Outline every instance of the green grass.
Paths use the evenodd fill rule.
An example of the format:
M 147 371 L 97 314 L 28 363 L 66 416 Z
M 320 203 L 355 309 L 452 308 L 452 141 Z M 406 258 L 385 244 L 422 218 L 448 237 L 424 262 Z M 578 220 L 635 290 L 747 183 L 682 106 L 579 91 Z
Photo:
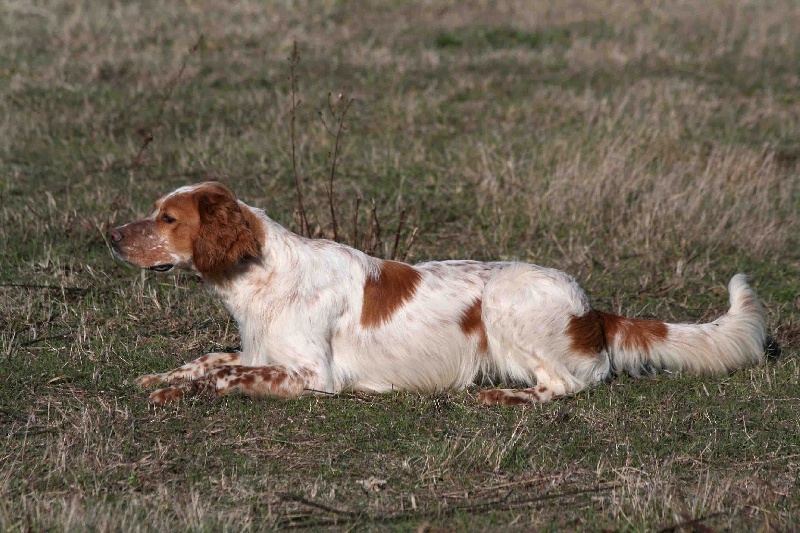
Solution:
M 800 522 L 800 371 L 797 360 L 800 343 L 800 81 L 800 14 L 792 2 L 748 3 L 720 0 L 692 6 L 594 0 L 571 7 L 557 3 L 399 3 L 386 0 L 369 8 L 336 1 L 315 4 L 51 2 L 0 6 L 0 530 L 62 530 L 350 528 L 406 530 L 571 529 L 649 530 L 701 524 L 716 529 L 797 529 Z M 546 405 L 514 409 L 476 406 L 474 390 L 420 396 L 404 394 L 254 402 L 239 398 L 190 400 L 179 407 L 153 410 L 132 383 L 135 376 L 176 366 L 205 352 L 239 345 L 235 324 L 192 276 L 161 277 L 116 265 L 103 236 L 108 228 L 146 214 L 156 197 L 179 185 L 207 179 L 222 179 L 250 204 L 265 207 L 273 218 L 292 228 L 295 202 L 289 130 L 289 57 L 294 39 L 299 47 L 298 161 L 314 226 L 329 228 L 325 185 L 332 140 L 317 119 L 330 93 L 355 96 L 343 142 L 336 202 L 348 233 L 356 197 L 362 197 L 362 224 L 373 197 L 381 215 L 386 255 L 400 210 L 406 209 L 407 228 L 420 227 L 409 261 L 437 258 L 520 259 L 560 268 L 576 275 L 599 309 L 677 321 L 711 320 L 725 311 L 730 275 L 745 270 L 768 310 L 770 331 L 782 346 L 783 358 L 724 377 L 661 376 L 637 380 L 626 378 Z M 385 479 L 383 489 L 368 493 L 357 480 Z M 146 130 L 155 139 L 136 161 Z

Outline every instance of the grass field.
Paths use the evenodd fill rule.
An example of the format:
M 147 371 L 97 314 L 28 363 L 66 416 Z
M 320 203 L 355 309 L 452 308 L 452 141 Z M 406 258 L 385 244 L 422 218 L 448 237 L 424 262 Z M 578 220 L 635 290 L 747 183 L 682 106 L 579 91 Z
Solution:
M 345 2 L 6 1 L 0 9 L 0 530 L 220 530 L 303 528 L 423 530 L 561 529 L 662 530 L 788 530 L 800 528 L 800 36 L 800 5 L 792 1 L 557 1 Z M 517 259 L 560 268 L 576 276 L 600 310 L 677 321 L 710 321 L 727 309 L 726 283 L 735 272 L 746 271 L 769 312 L 769 328 L 784 352 L 780 359 L 724 377 L 659 376 L 639 380 L 623 376 L 608 385 L 538 407 L 499 408 L 474 405 L 476 390 L 277 401 L 195 399 L 173 408 L 153 409 L 132 382 L 141 373 L 167 370 L 206 352 L 239 345 L 235 323 L 191 275 L 160 276 L 115 264 L 104 236 L 107 229 L 145 214 L 157 196 L 185 183 L 219 178 L 251 205 L 264 206 L 273 218 L 295 229 L 289 58 L 294 40 L 299 48 L 296 151 L 312 226 L 330 227 L 325 189 L 333 141 L 317 115 L 329 116 L 328 94 L 353 96 L 341 147 L 335 202 L 348 233 L 357 197 L 363 222 L 374 198 L 386 238 L 378 253 L 389 254 L 400 210 L 419 232 L 407 259 L 412 262 L 436 258 Z

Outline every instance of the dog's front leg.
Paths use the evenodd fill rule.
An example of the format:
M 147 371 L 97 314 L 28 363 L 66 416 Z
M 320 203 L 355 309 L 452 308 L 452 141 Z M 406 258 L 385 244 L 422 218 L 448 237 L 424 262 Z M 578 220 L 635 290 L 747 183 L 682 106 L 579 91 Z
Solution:
M 309 370 L 294 371 L 281 366 L 232 366 L 227 365 L 214 368 L 201 377 L 191 382 L 163 388 L 155 391 L 149 397 L 150 402 L 158 405 L 176 402 L 187 396 L 207 393 L 217 397 L 235 393 L 243 394 L 252 398 L 263 398 L 267 397 L 290 398 L 298 397 L 308 390 L 314 390 L 313 386 L 319 381 L 317 376 Z
M 191 381 L 200 377 L 206 374 L 215 367 L 219 367 L 223 365 L 234 366 L 241 364 L 241 353 L 237 352 L 228 353 L 223 352 L 219 353 L 211 353 L 204 355 L 169 372 L 143 375 L 135 380 L 135 384 L 141 388 L 148 388 L 165 383 L 171 384 Z

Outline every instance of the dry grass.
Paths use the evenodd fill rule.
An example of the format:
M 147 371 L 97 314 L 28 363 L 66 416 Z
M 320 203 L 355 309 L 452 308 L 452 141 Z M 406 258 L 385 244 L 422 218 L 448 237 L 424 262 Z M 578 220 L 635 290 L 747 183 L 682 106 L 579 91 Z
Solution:
M 379 3 L 369 9 L 334 1 L 279 3 L 5 2 L 0 9 L 0 381 L 0 530 L 218 530 L 341 527 L 407 530 L 426 525 L 463 529 L 793 529 L 798 527 L 800 456 L 800 322 L 800 70 L 800 9 L 795 2 L 455 2 Z M 391 255 L 398 213 L 406 211 L 405 228 L 421 227 L 408 260 L 436 258 L 522 259 L 565 269 L 579 277 L 598 308 L 677 321 L 708 320 L 724 310 L 726 281 L 737 271 L 747 271 L 768 309 L 772 332 L 782 345 L 783 359 L 718 380 L 677 377 L 627 379 L 539 408 L 499 409 L 474 406 L 472 390 L 429 397 L 345 395 L 333 400 L 190 402 L 176 409 L 151 410 L 131 379 L 239 342 L 234 323 L 190 276 L 158 277 L 114 265 L 104 240 L 106 228 L 145 213 L 156 195 L 188 182 L 219 178 L 284 224 L 296 227 L 290 128 L 289 57 L 294 40 L 300 46 L 296 156 L 313 225 L 330 225 L 327 190 L 333 144 L 317 115 L 342 88 L 354 97 L 335 173 L 340 230 L 348 235 L 355 199 L 361 196 L 362 224 L 375 197 L 385 236 L 380 255 Z M 375 493 L 357 483 L 373 476 L 388 483 Z M 148 130 L 154 141 L 139 153 Z

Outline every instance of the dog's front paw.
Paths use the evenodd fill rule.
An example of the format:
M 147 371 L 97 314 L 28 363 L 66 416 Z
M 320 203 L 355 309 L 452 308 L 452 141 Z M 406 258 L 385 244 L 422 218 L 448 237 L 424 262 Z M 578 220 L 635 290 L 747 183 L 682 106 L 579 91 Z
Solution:
M 140 388 L 146 389 L 147 388 L 152 388 L 160 384 L 165 382 L 166 380 L 163 374 L 146 374 L 139 377 L 135 380 L 135 385 Z
M 150 394 L 149 399 L 149 403 L 156 405 L 164 405 L 179 402 L 183 397 L 185 392 L 183 388 L 177 387 L 166 387 L 157 390 Z

